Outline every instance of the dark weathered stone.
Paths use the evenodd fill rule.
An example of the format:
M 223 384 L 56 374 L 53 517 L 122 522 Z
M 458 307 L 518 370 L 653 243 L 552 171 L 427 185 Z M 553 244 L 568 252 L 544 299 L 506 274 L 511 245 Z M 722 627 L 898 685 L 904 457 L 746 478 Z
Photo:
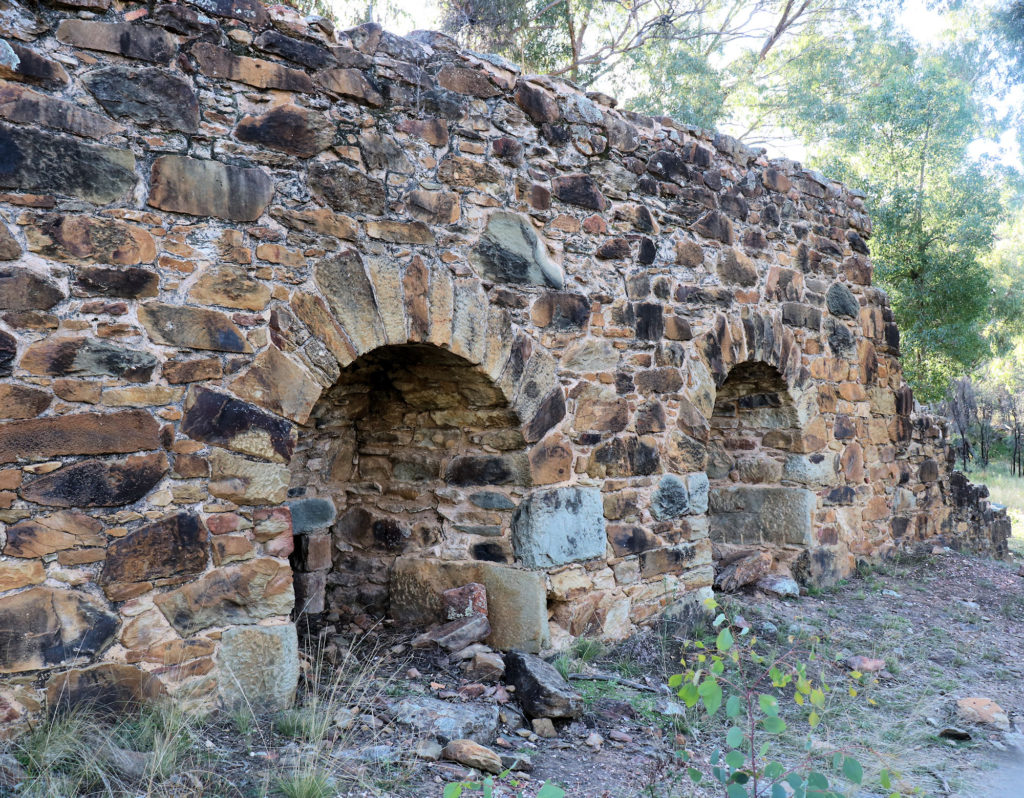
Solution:
M 157 158 L 153 163 L 148 204 L 163 210 L 200 216 L 213 216 L 235 221 L 253 221 L 259 218 L 269 205 L 274 193 L 274 180 L 262 169 L 227 165 L 218 161 L 203 160 L 177 155 L 167 155 Z
M 463 455 L 455 458 L 449 463 L 445 471 L 445 480 L 450 484 L 460 486 L 495 485 L 516 483 L 522 479 L 522 464 L 512 457 L 493 455 Z
M 483 70 L 473 69 L 451 65 L 445 65 L 437 75 L 438 84 L 444 89 L 484 99 L 500 95 L 500 91 L 491 81 Z
M 820 309 L 810 305 L 791 302 L 787 302 L 782 304 L 782 318 L 784 323 L 817 331 L 821 329 L 822 314 Z
M 314 70 L 336 66 L 338 62 L 328 49 L 312 42 L 287 36 L 273 29 L 269 29 L 260 34 L 255 41 L 255 45 L 264 51 L 273 53 L 293 62 Z
M 21 367 L 32 374 L 58 376 L 113 376 L 136 382 L 148 382 L 158 362 L 154 354 L 134 348 L 125 348 L 101 339 L 80 337 L 55 337 L 41 340 L 31 345 L 22 358 Z
M 174 37 L 164 30 L 144 25 L 121 22 L 111 23 L 91 20 L 73 19 L 63 19 L 57 30 L 57 39 L 77 47 L 122 55 L 126 57 L 167 65 L 174 57 L 177 50 L 177 43 Z
M 665 334 L 664 308 L 660 303 L 638 303 L 635 308 L 636 324 L 636 338 L 640 340 L 660 340 Z
M 209 14 L 220 17 L 239 20 L 257 29 L 265 28 L 269 23 L 269 14 L 265 5 L 259 0 L 188 0 L 189 3 Z
M 63 712 L 77 708 L 121 719 L 125 713 L 166 697 L 166 690 L 158 677 L 131 665 L 112 663 L 105 663 L 88 668 L 71 670 L 55 674 L 47 681 L 46 688 L 47 705 L 51 712 Z
M 155 598 L 156 605 L 180 634 L 187 636 L 208 627 L 253 623 L 265 618 L 288 615 L 295 604 L 290 565 L 267 558 L 263 558 L 215 570 L 195 581 Z
M 552 428 L 566 416 L 565 398 L 561 386 L 559 386 L 554 388 L 542 399 L 533 416 L 523 427 L 523 436 L 528 443 L 534 443 L 538 441 Z
M 293 425 L 244 401 L 200 387 L 192 387 L 186 401 L 186 408 L 181 425 L 182 432 L 192 438 L 244 453 L 281 461 L 289 461 L 294 450 L 296 435 Z
M 136 185 L 135 160 L 131 151 L 85 143 L 76 139 L 37 130 L 0 125 L 0 186 L 72 196 L 99 204 L 109 203 L 122 197 Z
M 290 509 L 294 535 L 298 535 L 329 527 L 333 524 L 336 516 L 335 504 L 329 499 L 323 498 L 308 498 L 287 503 Z
M 702 216 L 694 225 L 694 230 L 705 238 L 714 239 L 726 244 L 732 244 L 734 236 L 732 224 L 729 219 L 717 211 L 711 210 Z
M 42 458 L 65 455 L 86 455 L 128 453 L 161 448 L 158 424 L 151 414 L 141 409 L 107 414 L 95 413 L 84 413 L 9 422 L 0 424 L 0 463 L 14 462 L 19 458 Z
M 604 211 L 607 206 L 607 201 L 599 189 L 593 178 L 585 174 L 575 174 L 556 177 L 552 181 L 552 188 L 554 196 L 566 203 L 597 211 Z
M 645 475 L 655 473 L 659 465 L 660 459 L 657 448 L 633 436 L 622 438 L 615 438 L 599 446 L 592 455 L 592 464 L 589 470 L 592 474 L 602 473 L 607 476 L 617 477 Z
M 61 63 L 49 59 L 22 43 L 7 37 L 4 44 L 11 49 L 14 59 L 0 59 L 0 77 L 32 83 L 54 88 L 62 86 L 68 82 L 67 74 Z
M 112 268 L 87 266 L 76 269 L 74 284 L 77 290 L 84 294 L 134 299 L 158 296 L 159 288 L 159 275 L 155 272 L 147 269 L 135 267 Z
M 755 285 L 758 280 L 757 270 L 750 258 L 734 248 L 725 248 L 720 256 L 718 264 L 717 271 L 723 282 L 737 284 L 747 287 Z
M 689 492 L 684 481 L 674 474 L 665 474 L 660 480 L 657 488 L 651 499 L 651 515 L 658 520 L 672 519 L 680 517 L 687 513 L 690 509 Z
M 118 627 L 118 618 L 86 594 L 73 590 L 34 587 L 23 592 L 0 598 L 0 673 L 13 673 L 36 670 L 59 665 L 81 656 L 97 655 L 111 640 Z
M 531 119 L 538 124 L 557 122 L 561 117 L 561 112 L 557 101 L 546 91 L 523 80 L 519 80 L 516 85 L 514 96 L 516 102 Z
M 810 545 L 812 540 L 812 516 L 816 506 L 816 495 L 807 489 L 775 486 L 713 488 L 710 493 L 711 539 L 717 542 L 759 545 L 763 543 Z
M 207 16 L 183 4 L 174 4 L 162 3 L 156 5 L 147 18 L 153 23 L 190 39 L 195 40 L 208 41 L 216 43 L 220 41 L 222 33 L 218 23 Z
M 144 527 L 114 541 L 108 546 L 106 558 L 98 580 L 110 597 L 115 597 L 126 588 L 132 585 L 177 577 L 186 577 L 201 573 L 207 566 L 207 531 L 197 515 L 183 512 Z
M 856 338 L 853 332 L 850 331 L 846 325 L 836 319 L 828 318 L 825 323 L 825 328 L 828 338 L 829 345 L 833 353 L 838 356 L 842 357 L 852 353 L 856 350 Z
M 856 297 L 848 287 L 842 283 L 836 282 L 831 285 L 826 294 L 826 303 L 829 311 L 834 315 L 858 318 L 860 311 L 860 305 Z
M 22 250 L 21 246 L 14 237 L 6 225 L 0 223 L 0 260 L 10 261 L 18 259 L 22 254 Z
M 241 141 L 260 145 L 305 158 L 311 157 L 330 146 L 334 137 L 334 127 L 325 115 L 289 104 L 276 107 L 258 116 L 248 115 L 241 120 L 235 130 L 235 136 Z
M 121 131 L 122 127 L 105 116 L 88 111 L 77 103 L 59 99 L 15 83 L 0 84 L 0 117 L 19 123 L 53 128 L 71 133 L 96 139 Z
M 564 282 L 564 274 L 560 266 L 552 261 L 545 245 L 534 229 L 528 218 L 514 213 L 499 211 L 491 215 L 484 233 L 476 249 L 479 265 L 484 275 L 494 281 L 522 284 L 548 285 L 560 289 Z
M 47 310 L 66 298 L 63 291 L 55 284 L 25 267 L 14 265 L 0 266 L 0 309 L 11 310 Z
M 333 209 L 341 212 L 375 215 L 384 215 L 386 208 L 386 194 L 384 184 L 345 164 L 336 161 L 325 163 L 316 163 L 311 166 L 309 172 L 309 188 Z
M 88 72 L 82 79 L 83 84 L 105 110 L 114 117 L 127 117 L 142 125 L 154 125 L 169 130 L 193 133 L 198 130 L 199 120 L 198 99 L 189 82 L 179 74 L 153 67 L 138 67 L 115 65 Z
M 208 350 L 245 353 L 253 350 L 238 327 L 223 313 L 207 309 L 153 302 L 149 302 L 139 307 L 138 313 L 139 319 L 153 340 L 158 343 Z
M 529 718 L 578 718 L 583 712 L 582 700 L 554 666 L 534 655 L 516 650 L 505 653 L 506 681 L 516 688 L 515 696 L 523 710 Z
M 191 52 L 203 74 L 212 78 L 220 78 L 247 84 L 258 88 L 310 93 L 314 91 L 312 80 L 304 71 L 284 66 L 275 62 L 234 55 L 229 49 L 206 42 L 200 42 L 192 47 Z
M 372 106 L 381 106 L 384 102 L 384 98 L 365 73 L 357 69 L 351 68 L 335 68 L 322 71 L 317 76 L 317 82 L 329 93 Z
M 17 351 L 17 341 L 12 335 L 0 330 L 0 377 L 9 377 L 13 371 L 13 366 Z
M 91 460 L 71 464 L 23 485 L 20 491 L 21 498 L 40 504 L 59 507 L 119 506 L 133 503 L 142 498 L 159 483 L 168 468 L 166 456 L 160 452 L 113 461 Z
M 446 701 L 430 696 L 411 695 L 388 704 L 388 710 L 400 725 L 411 728 L 419 738 L 438 739 L 445 743 L 458 739 L 468 739 L 490 744 L 498 730 L 499 712 L 497 705 Z
M 535 491 L 520 503 L 512 521 L 512 541 L 517 561 L 529 568 L 550 567 L 570 562 L 603 557 L 606 549 L 606 533 L 600 489 L 594 488 L 568 487 Z
M 417 648 L 430 646 L 435 644 L 450 652 L 459 651 L 476 642 L 484 640 L 491 632 L 490 626 L 486 615 L 480 614 L 471 615 L 453 620 L 420 635 L 413 640 L 413 646 Z

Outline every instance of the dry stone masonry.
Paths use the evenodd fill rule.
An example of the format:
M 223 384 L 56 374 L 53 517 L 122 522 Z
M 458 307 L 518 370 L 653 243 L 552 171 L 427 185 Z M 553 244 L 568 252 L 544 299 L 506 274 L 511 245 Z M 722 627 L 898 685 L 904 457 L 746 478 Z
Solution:
M 64 0 L 53 6 L 8 4 L 0 15 L 0 723 L 9 724 L 55 702 L 97 697 L 109 704 L 166 694 L 201 703 L 289 702 L 297 680 L 296 619 L 313 617 L 366 628 L 384 616 L 419 627 L 450 619 L 451 600 L 486 608 L 491 646 L 537 652 L 585 635 L 617 640 L 662 612 L 687 614 L 710 592 L 717 566 L 735 583 L 788 576 L 823 584 L 911 542 L 933 540 L 1003 554 L 1009 522 L 950 467 L 942 424 L 916 414 L 898 362 L 899 336 L 884 293 L 871 285 L 870 224 L 859 195 L 791 162 L 769 160 L 728 137 L 616 110 L 614 101 L 459 48 L 439 33 L 394 36 L 373 25 L 338 32 L 326 21 L 251 0 L 143 4 L 101 0 Z

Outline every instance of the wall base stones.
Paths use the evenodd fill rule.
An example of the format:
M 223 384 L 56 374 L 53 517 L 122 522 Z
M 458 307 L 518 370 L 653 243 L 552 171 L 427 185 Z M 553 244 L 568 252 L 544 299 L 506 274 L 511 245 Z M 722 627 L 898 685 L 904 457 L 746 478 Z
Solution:
M 257 695 L 276 708 L 290 702 L 297 674 L 295 620 L 370 628 L 384 615 L 413 627 L 448 620 L 444 592 L 475 583 L 495 648 L 538 652 L 586 636 L 618 640 L 662 615 L 692 621 L 716 578 L 713 560 L 769 564 L 765 580 L 827 583 L 901 547 L 938 542 L 1002 556 L 1007 518 L 949 466 L 944 426 L 915 412 L 899 363 L 899 337 L 885 293 L 871 284 L 870 223 L 860 195 L 792 163 L 681 123 L 620 112 L 600 96 L 584 97 L 565 83 L 367 26 L 333 33 L 294 14 L 284 24 L 256 2 L 189 0 L 123 13 L 121 6 L 14 3 L 0 98 L 0 615 L 0 722 L 10 723 L 59 700 L 109 699 L 118 706 L 163 693 L 203 704 L 232 705 Z

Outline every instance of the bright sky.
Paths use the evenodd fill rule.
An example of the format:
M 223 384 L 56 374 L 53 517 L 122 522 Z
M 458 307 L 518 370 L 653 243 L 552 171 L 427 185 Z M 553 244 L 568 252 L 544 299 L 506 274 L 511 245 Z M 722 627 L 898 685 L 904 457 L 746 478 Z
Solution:
M 438 0 L 389 0 L 379 4 L 371 0 L 331 0 L 343 19 L 352 16 L 354 10 L 364 13 L 368 6 L 376 8 L 376 18 L 388 29 L 403 35 L 415 29 L 436 29 L 440 27 L 440 12 Z M 922 43 L 934 43 L 944 34 L 945 22 L 942 15 L 928 8 L 925 0 L 905 0 L 904 9 L 900 16 L 903 27 Z M 1019 169 L 1024 170 L 1019 144 L 1013 131 L 1007 131 L 1000 141 L 977 141 L 972 147 L 972 156 L 987 154 Z M 806 153 L 800 141 L 777 141 L 772 148 L 777 154 L 803 161 Z M 1003 110 L 1024 106 L 1024 87 L 1018 87 L 998 106 Z M 976 0 L 983 6 L 989 6 L 994 0 Z

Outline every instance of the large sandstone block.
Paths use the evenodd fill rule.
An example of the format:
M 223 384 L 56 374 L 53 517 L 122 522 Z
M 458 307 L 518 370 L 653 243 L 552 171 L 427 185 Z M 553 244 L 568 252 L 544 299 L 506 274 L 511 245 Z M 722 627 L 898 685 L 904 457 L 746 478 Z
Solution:
M 87 668 L 75 669 L 52 675 L 46 685 L 47 705 L 51 712 L 81 707 L 90 711 L 120 716 L 145 704 L 155 702 L 166 696 L 166 690 L 158 677 L 131 665 L 112 663 L 106 663 Z
M 253 351 L 239 328 L 224 314 L 214 310 L 156 302 L 148 302 L 138 308 L 139 320 L 154 341 L 162 344 L 208 350 L 243 353 Z
M 130 504 L 142 498 L 159 483 L 168 468 L 167 458 L 162 452 L 111 461 L 89 460 L 69 465 L 24 484 L 20 492 L 22 498 L 39 504 L 60 507 L 109 507 Z
M 93 656 L 101 652 L 112 639 L 118 625 L 118 617 L 94 599 L 78 591 L 36 587 L 26 591 L 0 598 L 0 673 L 13 673 L 36 670 L 62 664 L 81 656 Z
M 125 266 L 152 262 L 157 254 L 153 237 L 141 227 L 105 217 L 85 215 L 38 214 L 24 228 L 30 250 L 49 258 L 72 263 L 81 262 L 96 262 Z
M 32 374 L 67 377 L 85 377 L 108 376 L 121 378 L 133 382 L 148 382 L 157 364 L 157 358 L 148 352 L 122 347 L 101 339 L 81 337 L 55 337 L 41 340 L 29 346 L 21 360 L 21 367 Z
M 535 491 L 519 505 L 512 521 L 512 541 L 517 561 L 529 568 L 545 568 L 570 562 L 605 557 L 607 542 L 602 498 L 599 488 L 569 487 Z
M 33 459 L 67 455 L 86 455 L 128 453 L 161 448 L 158 423 L 150 413 L 140 410 L 107 413 L 83 413 L 37 419 L 13 421 L 0 424 L 0 463 L 13 462 L 20 458 Z
M 173 35 L 161 28 L 123 22 L 111 23 L 92 20 L 66 19 L 59 24 L 56 35 L 59 41 L 78 47 L 122 55 L 126 57 L 165 65 L 171 61 L 177 50 L 177 43 Z
M 199 216 L 211 216 L 236 221 L 253 221 L 259 218 L 269 205 L 274 193 L 274 180 L 261 168 L 229 165 L 218 161 L 204 160 L 176 155 L 166 155 L 158 158 L 153 162 L 148 205 L 164 210 Z
M 44 556 L 76 547 L 100 547 L 106 544 L 102 522 L 82 513 L 62 511 L 47 515 L 38 515 L 7 527 L 7 543 L 3 551 L 6 556 L 27 558 Z
M 306 93 L 311 93 L 314 89 L 312 81 L 306 73 L 274 62 L 243 56 L 236 56 L 228 49 L 206 42 L 200 42 L 192 47 L 191 52 L 203 74 L 212 78 L 222 78 L 264 89 L 276 89 Z
M 386 190 L 383 183 L 346 164 L 335 161 L 324 163 L 313 163 L 309 170 L 309 185 L 311 190 L 334 210 L 346 213 L 355 213 L 382 216 L 386 209 Z
M 111 116 L 128 118 L 144 126 L 154 126 L 193 134 L 198 130 L 199 118 L 198 100 L 189 82 L 181 75 L 158 68 L 115 65 L 88 72 L 82 79 L 83 85 Z
M 207 531 L 198 516 L 191 513 L 179 513 L 168 518 L 145 526 L 111 543 L 108 548 L 106 558 L 98 580 L 109 598 L 118 600 L 149 588 L 156 579 L 167 585 L 167 580 L 182 581 L 205 570 L 207 559 Z
M 281 462 L 290 460 L 296 443 L 297 433 L 292 424 L 239 399 L 201 387 L 192 387 L 187 395 L 181 429 L 183 433 L 194 439 L 266 459 Z
M 65 294 L 60 288 L 48 279 L 23 266 L 13 264 L 0 267 L 0 309 L 17 311 L 28 310 L 47 310 L 65 299 Z
M 256 623 L 260 620 L 277 616 L 288 616 L 294 604 L 291 568 L 273 559 L 264 558 L 214 570 L 197 580 L 155 598 L 155 603 L 167 619 L 182 636 L 188 636 L 209 627 Z
M 809 546 L 813 544 L 812 516 L 817 506 L 817 496 L 807 489 L 776 486 L 711 488 L 709 509 L 711 539 L 717 542 L 744 544 L 792 544 Z
M 491 628 L 487 643 L 498 650 L 517 648 L 535 653 L 549 644 L 546 597 L 545 576 L 542 572 L 525 570 L 491 562 L 448 562 L 409 554 L 396 560 L 390 579 L 390 614 L 398 621 L 412 625 L 425 625 L 446 619 L 442 594 L 447 590 L 473 582 L 483 583 L 487 592 L 488 618 Z
M 288 468 L 280 464 L 253 461 L 237 455 L 233 455 L 221 449 L 215 449 L 210 457 L 211 477 L 209 488 L 210 494 L 238 504 L 249 505 L 278 504 L 286 500 L 290 477 Z
M 299 675 L 298 640 L 295 625 L 290 623 L 276 626 L 247 626 L 230 628 L 223 633 L 217 654 L 219 695 L 223 706 L 230 707 L 258 708 L 269 711 L 285 709 L 293 704 Z
M 327 117 L 320 113 L 289 104 L 276 107 L 258 116 L 248 115 L 242 118 L 235 130 L 235 136 L 241 141 L 266 147 L 305 158 L 310 158 L 330 146 L 334 138 L 335 128 Z
M 0 117 L 19 123 L 53 128 L 78 135 L 97 139 L 123 130 L 122 126 L 101 115 L 86 110 L 79 104 L 55 98 L 14 83 L 0 84 Z
M 270 346 L 258 355 L 244 374 L 230 384 L 231 390 L 240 397 L 301 424 L 306 422 L 323 389 L 305 368 L 296 363 L 274 346 Z

